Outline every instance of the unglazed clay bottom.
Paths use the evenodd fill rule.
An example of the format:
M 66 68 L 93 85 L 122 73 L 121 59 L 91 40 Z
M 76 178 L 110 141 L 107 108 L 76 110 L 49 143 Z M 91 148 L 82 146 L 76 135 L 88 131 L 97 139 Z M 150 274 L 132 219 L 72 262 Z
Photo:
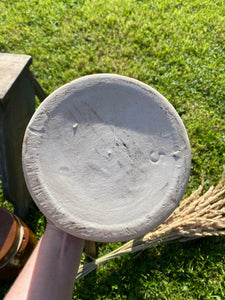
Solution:
M 27 186 L 34 200 L 44 215 L 52 221 L 56 226 L 73 235 L 85 239 L 104 242 L 125 241 L 142 235 L 156 227 L 168 217 L 178 204 L 186 188 L 189 175 L 191 158 L 189 142 L 184 126 L 179 116 L 169 102 L 155 90 L 140 81 L 119 75 L 105 74 L 100 74 L 82 77 L 67 84 L 56 90 L 41 104 L 32 118 L 25 133 L 23 149 L 23 165 Z

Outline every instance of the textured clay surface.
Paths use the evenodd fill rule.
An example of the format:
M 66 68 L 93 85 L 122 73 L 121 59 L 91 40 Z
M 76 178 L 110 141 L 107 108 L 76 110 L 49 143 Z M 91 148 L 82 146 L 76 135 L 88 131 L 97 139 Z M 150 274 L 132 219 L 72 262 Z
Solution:
M 27 128 L 24 140 L 23 153 L 23 164 L 26 181 L 30 192 L 34 200 L 42 212 L 57 226 L 74 235 L 85 239 L 108 242 L 128 240 L 144 234 L 157 226 L 168 217 L 178 204 L 185 190 L 189 175 L 191 156 L 188 138 L 183 123 L 175 110 L 165 98 L 152 88 L 136 80 L 122 76 L 109 74 L 100 74 L 82 77 L 67 84 L 55 91 L 43 102 L 34 115 Z

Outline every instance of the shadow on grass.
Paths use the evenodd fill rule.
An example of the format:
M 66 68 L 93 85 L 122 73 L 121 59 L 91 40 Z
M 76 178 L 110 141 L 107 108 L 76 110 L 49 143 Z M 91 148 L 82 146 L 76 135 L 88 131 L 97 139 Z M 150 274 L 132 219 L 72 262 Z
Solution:
M 224 280 L 224 268 L 225 237 L 210 237 L 182 243 L 176 243 L 129 255 L 114 260 L 103 266 L 95 273 L 90 273 L 88 276 L 76 283 L 74 293 L 74 299 L 128 299 L 130 300 L 137 299 L 204 299 L 204 295 L 216 293 L 213 284 L 213 280 L 220 276 L 219 281 Z M 221 289 L 221 300 L 224 292 Z M 210 280 L 212 286 L 207 286 Z M 223 264 L 223 270 L 219 269 Z M 212 290 L 206 292 L 207 288 Z M 176 296 L 172 293 L 176 292 Z
M 25 220 L 25 222 L 33 232 L 34 232 L 38 239 L 41 237 L 45 230 L 46 224 L 46 219 L 37 207 L 34 202 L 30 205 L 28 214 Z

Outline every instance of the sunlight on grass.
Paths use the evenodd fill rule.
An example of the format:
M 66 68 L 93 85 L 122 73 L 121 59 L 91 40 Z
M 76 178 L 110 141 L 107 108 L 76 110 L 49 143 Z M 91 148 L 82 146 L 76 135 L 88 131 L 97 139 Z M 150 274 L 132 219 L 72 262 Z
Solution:
M 182 118 L 190 139 L 192 150 L 192 169 L 187 194 L 191 193 L 200 183 L 202 169 L 207 179 L 205 189 L 219 181 L 225 159 L 225 66 L 225 20 L 224 1 L 196 0 L 191 1 L 171 0 L 107 0 L 38 0 L 1 0 L 0 5 L 0 52 L 5 52 L 31 55 L 33 59 L 32 69 L 37 79 L 48 94 L 60 86 L 83 75 L 107 72 L 130 76 L 140 80 L 154 87 L 171 102 Z M 224 238 L 207 238 L 200 241 L 165 246 L 157 250 L 146 251 L 137 256 L 127 256 L 100 268 L 94 273 L 76 284 L 74 299 L 224 299 L 223 283 L 225 278 L 224 259 Z M 45 219 L 33 206 L 28 222 L 39 238 L 45 229 Z M 99 252 L 103 254 L 115 246 L 99 244 Z

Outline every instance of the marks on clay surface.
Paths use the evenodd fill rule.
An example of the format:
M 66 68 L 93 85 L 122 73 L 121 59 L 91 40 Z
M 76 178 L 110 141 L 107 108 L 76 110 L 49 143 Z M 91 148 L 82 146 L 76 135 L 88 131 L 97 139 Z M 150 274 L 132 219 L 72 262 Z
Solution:
M 88 108 L 91 113 L 95 116 L 97 120 L 103 123 L 104 123 L 104 121 L 99 115 L 96 111 L 89 103 L 85 102 L 83 102 Z
M 158 163 L 160 158 L 160 156 L 166 155 L 165 154 L 165 153 L 161 151 L 157 152 L 159 151 L 151 151 L 150 155 L 149 157 L 151 162 L 154 163 Z
M 109 149 L 107 153 L 108 160 L 111 160 L 113 156 L 112 153 L 111 149 L 110 151 Z
M 70 176 L 71 175 L 70 172 L 69 168 L 64 166 L 62 166 L 61 168 L 60 166 L 59 172 L 60 174 L 66 176 Z
M 158 163 L 160 162 L 160 158 L 165 155 L 166 155 L 166 153 L 162 151 L 151 151 L 150 154 L 149 158 L 152 163 Z M 178 150 L 179 151 L 175 151 L 167 155 L 169 157 L 171 157 L 176 161 L 180 160 L 182 157 L 182 152 Z
M 45 130 L 42 126 L 42 128 L 35 128 L 30 126 L 29 129 L 32 133 L 37 134 L 41 134 L 45 132 Z
M 29 137 L 25 136 L 23 142 L 25 144 L 27 144 L 28 138 Z
M 117 163 L 121 169 L 122 168 L 124 167 L 124 166 L 118 159 Z
M 78 127 L 78 123 L 76 123 L 73 125 L 73 129 L 74 135 L 76 134 Z
M 181 151 L 177 151 L 173 153 L 172 156 L 175 160 L 175 161 L 179 161 L 177 160 L 181 159 L 181 155 L 182 155 Z

